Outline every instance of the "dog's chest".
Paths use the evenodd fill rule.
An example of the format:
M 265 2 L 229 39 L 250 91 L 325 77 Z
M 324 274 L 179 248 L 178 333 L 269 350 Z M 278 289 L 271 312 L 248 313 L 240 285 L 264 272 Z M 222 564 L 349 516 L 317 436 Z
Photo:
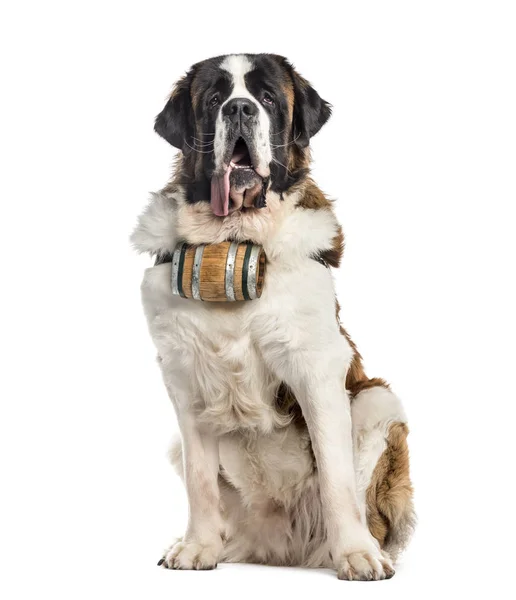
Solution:
M 227 315 L 218 322 L 216 318 L 212 327 L 206 328 L 203 332 L 191 333 L 198 336 L 195 341 L 188 370 L 192 375 L 193 400 L 196 411 L 201 421 L 219 431 L 226 432 L 243 428 L 248 428 L 269 431 L 278 424 L 278 416 L 274 407 L 275 393 L 279 383 L 266 367 L 261 355 L 253 343 L 250 333 L 243 330 L 240 324 L 231 315 Z M 181 326 L 190 327 L 186 321 Z
M 267 367 L 256 342 L 256 335 L 251 325 L 256 305 L 251 302 L 217 307 L 208 303 L 180 298 L 172 295 L 169 288 L 169 264 L 147 270 L 142 288 L 144 305 L 149 323 L 151 334 L 157 347 L 165 380 L 170 390 L 187 389 L 190 403 L 200 421 L 219 433 L 224 433 L 239 429 L 252 429 L 268 433 L 276 427 L 286 425 L 289 419 L 277 411 L 275 406 L 276 394 L 280 382 Z

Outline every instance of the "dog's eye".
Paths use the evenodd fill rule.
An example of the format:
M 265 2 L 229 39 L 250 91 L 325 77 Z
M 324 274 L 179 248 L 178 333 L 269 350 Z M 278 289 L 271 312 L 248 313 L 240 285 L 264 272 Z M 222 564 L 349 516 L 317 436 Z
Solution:
M 265 92 L 262 99 L 262 102 L 265 104 L 272 106 L 274 105 L 274 100 L 272 96 L 269 93 Z
M 209 100 L 209 104 L 210 108 L 215 108 L 219 103 L 220 102 L 218 94 L 216 94 Z

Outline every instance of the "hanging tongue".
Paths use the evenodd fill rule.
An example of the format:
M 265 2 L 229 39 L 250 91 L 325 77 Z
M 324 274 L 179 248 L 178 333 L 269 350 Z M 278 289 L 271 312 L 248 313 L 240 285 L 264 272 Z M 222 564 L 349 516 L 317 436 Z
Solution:
M 216 216 L 227 216 L 229 207 L 230 183 L 230 175 L 236 164 L 245 157 L 248 153 L 245 143 L 242 145 L 239 140 L 236 146 L 230 163 L 223 175 L 219 176 L 213 175 L 211 181 L 211 206 L 212 210 Z
M 233 169 L 231 162 L 230 165 L 222 176 L 217 176 L 213 175 L 211 181 L 211 206 L 212 210 L 216 216 L 227 216 L 228 212 L 229 202 L 230 184 L 229 180 L 230 174 Z

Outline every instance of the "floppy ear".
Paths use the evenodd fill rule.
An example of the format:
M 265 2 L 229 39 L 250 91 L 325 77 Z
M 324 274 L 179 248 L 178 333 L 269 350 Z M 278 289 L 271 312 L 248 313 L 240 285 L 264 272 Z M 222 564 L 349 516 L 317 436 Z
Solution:
M 173 146 L 182 150 L 188 148 L 186 140 L 190 139 L 194 134 L 194 118 L 190 92 L 191 77 L 189 73 L 177 83 L 171 96 L 161 113 L 156 117 L 154 128 L 156 132 Z
M 304 148 L 309 145 L 310 138 L 318 132 L 330 117 L 331 113 L 331 106 L 328 102 L 324 101 L 310 84 L 294 70 L 292 68 L 292 74 L 294 85 L 294 91 L 293 138 L 297 146 Z

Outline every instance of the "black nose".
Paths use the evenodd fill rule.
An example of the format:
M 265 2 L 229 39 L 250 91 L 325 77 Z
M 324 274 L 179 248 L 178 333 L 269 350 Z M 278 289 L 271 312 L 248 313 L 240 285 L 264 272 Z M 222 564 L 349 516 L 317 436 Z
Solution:
M 222 111 L 224 117 L 229 117 L 232 123 L 243 123 L 258 113 L 258 107 L 252 100 L 245 98 L 235 98 L 226 103 Z

